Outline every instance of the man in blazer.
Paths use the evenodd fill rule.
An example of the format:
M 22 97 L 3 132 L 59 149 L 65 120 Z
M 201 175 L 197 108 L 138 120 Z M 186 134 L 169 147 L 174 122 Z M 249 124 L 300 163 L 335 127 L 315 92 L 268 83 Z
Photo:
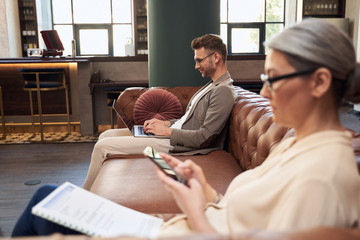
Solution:
M 98 141 L 95 145 L 92 155 L 87 178 L 83 186 L 86 190 L 90 188 L 106 157 L 115 154 L 141 154 L 143 150 L 146 146 L 150 145 L 160 152 L 167 152 L 185 155 L 202 154 L 206 154 L 214 150 L 223 148 L 227 127 L 227 122 L 236 99 L 236 95 L 233 86 L 233 82 L 227 70 L 226 63 L 227 50 L 225 45 L 220 37 L 212 34 L 207 34 L 193 40 L 191 46 L 194 51 L 195 69 L 199 70 L 203 77 L 209 77 L 212 79 L 197 92 L 193 96 L 188 105 L 185 114 L 179 119 L 168 121 L 164 121 L 157 119 L 152 119 L 145 121 L 144 126 L 145 132 L 163 136 L 168 136 L 168 138 L 136 138 L 129 134 L 128 129 L 114 129 L 108 130 L 101 134 Z

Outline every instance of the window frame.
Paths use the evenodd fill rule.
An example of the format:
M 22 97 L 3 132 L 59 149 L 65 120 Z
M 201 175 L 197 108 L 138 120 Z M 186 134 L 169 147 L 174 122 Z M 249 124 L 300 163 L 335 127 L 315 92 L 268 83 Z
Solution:
M 76 56 L 89 56 L 87 55 L 80 55 L 80 50 L 79 31 L 82 29 L 108 29 L 108 44 L 109 54 L 93 54 L 90 56 L 99 57 L 123 57 L 130 58 L 138 56 L 114 56 L 114 48 L 113 50 L 114 45 L 113 40 L 114 42 L 113 35 L 113 27 L 117 25 L 131 25 L 131 34 L 134 39 L 134 19 L 131 19 L 131 22 L 122 23 L 114 22 L 113 11 L 113 7 L 112 0 L 110 0 L 110 4 L 111 8 L 110 10 L 111 14 L 111 23 L 74 23 L 74 9 L 73 0 L 70 0 L 71 4 L 71 23 L 54 23 L 53 10 L 52 0 L 50 2 L 51 14 L 51 18 L 52 30 L 57 25 L 61 26 L 70 25 L 73 27 L 73 37 L 75 41 L 76 47 Z M 133 0 L 130 0 L 131 8 L 131 16 L 133 16 L 134 7 Z
M 245 56 L 259 56 L 259 59 L 264 59 L 266 54 L 265 53 L 265 48 L 263 43 L 266 39 L 266 26 L 270 24 L 282 24 L 284 29 L 286 25 L 286 8 L 287 0 L 282 0 L 284 5 L 283 8 L 283 16 L 282 21 L 266 21 L 267 17 L 266 13 L 267 7 L 267 1 L 269 0 L 264 0 L 264 21 L 254 22 L 229 22 L 229 0 L 226 0 L 226 21 L 220 21 L 220 25 L 226 25 L 227 33 L 226 32 L 227 38 L 228 57 L 234 58 L 242 56 L 241 59 Z M 252 52 L 248 53 L 232 53 L 232 47 L 231 43 L 232 31 L 230 31 L 234 28 L 259 28 L 259 52 L 253 53 Z
M 236 56 L 237 55 L 263 55 L 265 50 L 263 49 L 265 49 L 262 43 L 264 42 L 265 38 L 265 25 L 266 23 L 261 22 L 258 22 L 254 23 L 229 23 L 227 27 L 227 41 L 228 51 L 228 55 Z M 232 29 L 240 29 L 238 28 L 245 29 L 252 28 L 259 29 L 259 52 L 255 53 L 251 52 L 245 53 L 232 53 L 232 46 L 231 42 L 232 36 Z
M 234 60 L 239 59 L 239 60 L 244 59 L 265 59 L 265 49 L 262 43 L 266 37 L 266 26 L 269 24 L 282 24 L 284 29 L 285 28 L 287 21 L 286 22 L 287 12 L 286 8 L 288 0 L 281 0 L 284 2 L 283 13 L 283 20 L 278 22 L 267 22 L 266 19 L 266 0 L 265 0 L 264 15 L 264 22 L 252 22 L 248 23 L 238 22 L 228 22 L 228 8 L 229 0 L 226 0 L 226 21 L 220 21 L 220 26 L 224 24 L 226 25 L 227 33 L 228 59 Z M 138 55 L 132 56 L 114 56 L 113 31 L 113 26 L 118 25 L 131 25 L 132 37 L 136 32 L 134 19 L 131 19 L 131 23 L 117 23 L 113 22 L 113 15 L 112 0 L 110 0 L 111 6 L 111 23 L 97 24 L 74 24 L 74 16 L 73 1 L 71 0 L 71 5 L 72 23 L 54 23 L 54 19 L 51 16 L 51 22 L 53 30 L 55 25 L 73 25 L 73 35 L 76 42 L 76 55 L 80 56 L 79 27 L 84 30 L 85 25 L 89 25 L 91 29 L 97 29 L 101 25 L 103 29 L 107 25 L 109 36 L 109 55 L 92 55 L 96 57 L 100 56 L 127 58 L 135 58 L 139 57 Z M 260 30 L 259 33 L 259 52 L 255 53 L 232 53 L 231 50 L 232 49 L 231 42 L 231 28 L 239 28 L 239 26 L 242 28 L 257 28 Z M 132 13 L 134 10 L 134 4 L 133 0 L 131 0 Z M 52 0 L 50 4 L 52 15 L 53 16 Z M 144 59 L 144 56 L 141 58 Z M 147 59 L 147 53 L 146 56 Z
M 104 29 L 108 30 L 108 53 L 110 54 L 91 54 L 91 56 L 101 56 L 114 57 L 113 54 L 113 24 L 73 24 L 73 30 L 74 38 L 76 42 L 76 55 L 79 56 L 90 56 L 84 54 L 82 55 L 80 54 L 81 50 L 79 38 L 79 34 L 80 30 L 87 29 L 95 30 L 100 29 Z

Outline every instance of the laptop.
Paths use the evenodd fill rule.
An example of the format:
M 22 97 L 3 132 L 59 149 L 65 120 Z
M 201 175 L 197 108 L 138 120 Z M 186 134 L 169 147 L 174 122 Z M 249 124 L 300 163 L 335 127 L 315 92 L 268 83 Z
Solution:
M 133 125 L 133 127 L 131 127 L 125 122 L 121 116 L 120 112 L 122 112 L 122 111 L 119 104 L 116 100 L 114 100 L 112 106 L 112 107 L 115 111 L 121 120 L 124 124 L 130 131 L 134 137 L 143 137 L 162 138 L 169 138 L 169 136 L 163 136 L 155 135 L 151 133 L 145 133 L 144 130 L 143 125 Z
M 40 32 L 47 48 L 43 50 L 43 55 L 46 56 L 62 56 L 64 48 L 60 38 L 58 34 L 57 30 L 45 30 Z

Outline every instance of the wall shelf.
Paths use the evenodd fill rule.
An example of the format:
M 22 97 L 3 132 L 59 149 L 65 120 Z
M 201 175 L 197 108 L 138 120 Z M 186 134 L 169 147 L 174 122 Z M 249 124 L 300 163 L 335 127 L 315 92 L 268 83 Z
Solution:
M 303 0 L 303 18 L 311 17 L 324 18 L 344 18 L 345 16 L 345 10 L 346 0 Z
M 143 55 L 147 55 L 148 53 L 148 45 L 147 24 L 147 0 L 134 0 L 134 10 L 135 38 L 135 56 Z
M 21 44 L 22 52 L 22 56 L 25 57 L 27 56 L 27 49 L 30 48 L 38 48 L 39 45 L 38 40 L 38 29 L 37 24 L 36 5 L 35 0 L 18 0 L 19 12 L 20 28 Z

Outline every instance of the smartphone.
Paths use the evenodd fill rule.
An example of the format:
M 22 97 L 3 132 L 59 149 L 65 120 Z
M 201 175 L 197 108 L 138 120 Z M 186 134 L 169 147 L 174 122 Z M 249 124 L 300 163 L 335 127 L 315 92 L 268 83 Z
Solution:
M 147 146 L 144 150 L 144 155 L 150 159 L 154 163 L 167 175 L 175 180 L 187 185 L 187 183 L 186 179 L 176 172 L 172 166 L 171 166 L 162 158 L 161 157 L 157 151 L 150 146 Z

